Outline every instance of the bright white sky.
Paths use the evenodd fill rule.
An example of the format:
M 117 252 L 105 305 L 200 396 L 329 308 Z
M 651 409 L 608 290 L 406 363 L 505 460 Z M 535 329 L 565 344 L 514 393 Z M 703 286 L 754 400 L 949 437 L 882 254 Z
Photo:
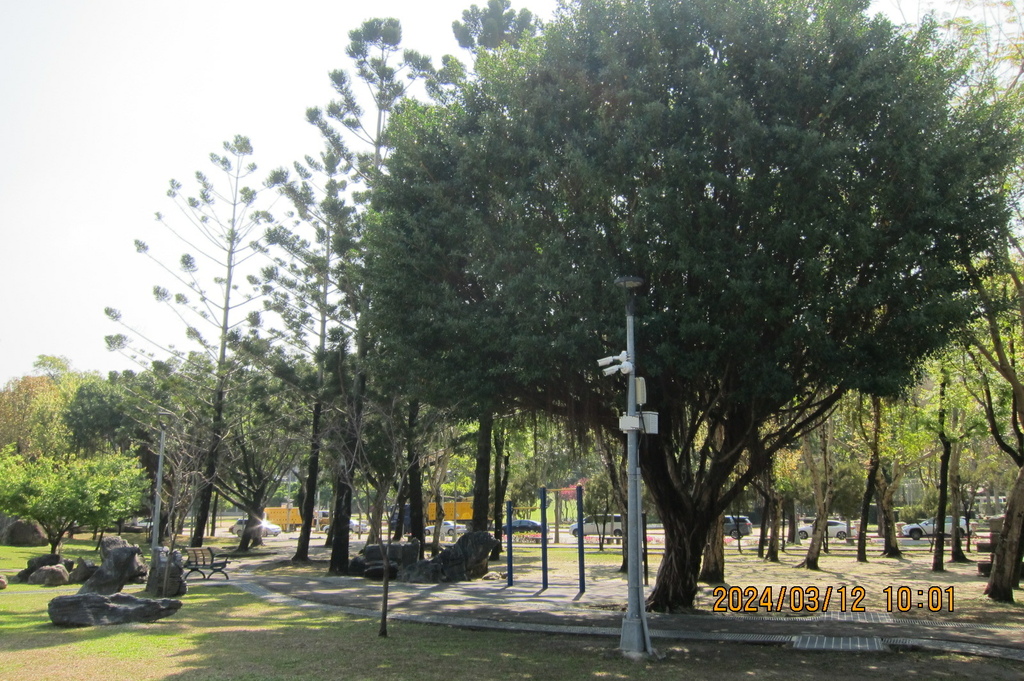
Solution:
M 103 337 L 123 330 L 105 318 L 104 307 L 113 306 L 145 332 L 172 342 L 184 340 L 181 325 L 151 297 L 152 284 L 165 281 L 154 264 L 134 251 L 133 239 L 143 239 L 157 250 L 165 230 L 154 219 L 155 212 L 173 215 L 173 206 L 165 195 L 168 179 L 175 178 L 189 187 L 195 170 L 211 171 L 208 155 L 237 133 L 251 137 L 261 179 L 266 172 L 321 149 L 319 135 L 303 118 L 307 107 L 327 104 L 333 97 L 327 73 L 351 65 L 344 53 L 349 31 L 371 17 L 397 17 L 404 27 L 404 45 L 438 58 L 448 52 L 466 58 L 453 39 L 450 26 L 470 4 L 486 5 L 486 0 L 314 0 L 286 3 L 257 0 L 177 0 L 173 2 L 130 0 L 48 0 L 44 2 L 0 0 L 0 277 L 0 384 L 31 372 L 37 355 L 63 355 L 79 370 L 105 371 L 135 367 L 128 358 L 105 350 Z M 520 0 L 513 7 L 526 7 L 545 20 L 552 15 L 556 0 Z M 167 245 L 164 261 L 173 265 L 184 248 Z

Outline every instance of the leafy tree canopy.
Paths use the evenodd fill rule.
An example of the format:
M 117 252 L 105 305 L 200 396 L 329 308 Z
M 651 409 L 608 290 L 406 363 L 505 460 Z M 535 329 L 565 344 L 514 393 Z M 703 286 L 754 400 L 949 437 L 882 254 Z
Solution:
M 438 107 L 408 106 L 391 129 L 394 149 L 374 200 L 383 213 L 367 264 L 378 320 L 418 372 L 453 394 L 545 399 L 564 409 L 603 400 L 607 406 L 595 424 L 610 422 L 611 404 L 597 381 L 579 377 L 595 358 L 622 347 L 616 275 L 641 275 L 648 283 L 639 300 L 639 363 L 662 421 L 661 435 L 642 465 L 666 526 L 668 547 L 653 605 L 668 608 L 692 603 L 696 571 L 708 524 L 785 445 L 821 418 L 847 389 L 890 395 L 907 383 L 921 358 L 941 347 L 971 313 L 968 282 L 958 264 L 989 245 L 1007 219 L 1002 180 L 1019 147 L 1008 112 L 981 96 L 962 96 L 967 62 L 940 42 L 932 25 L 906 38 L 884 18 L 868 18 L 864 1 L 816 2 L 698 0 L 694 2 L 582 0 L 546 29 L 542 42 L 481 56 L 475 81 L 464 86 L 458 101 Z
M 0 512 L 36 521 L 44 530 L 52 552 L 57 552 L 65 535 L 76 525 L 87 524 L 101 529 L 135 513 L 142 505 L 142 496 L 148 485 L 144 472 L 132 457 L 112 454 L 86 459 L 71 457 L 44 457 L 28 460 L 14 453 L 13 446 L 0 452 L 0 468 L 5 472 L 0 484 Z
M 504 44 L 518 45 L 522 39 L 535 35 L 538 25 L 532 13 L 526 9 L 522 9 L 517 12 L 511 8 L 511 0 L 489 0 L 485 9 L 474 4 L 462 14 L 463 20 L 453 22 L 452 28 L 459 45 L 467 49 L 495 49 Z

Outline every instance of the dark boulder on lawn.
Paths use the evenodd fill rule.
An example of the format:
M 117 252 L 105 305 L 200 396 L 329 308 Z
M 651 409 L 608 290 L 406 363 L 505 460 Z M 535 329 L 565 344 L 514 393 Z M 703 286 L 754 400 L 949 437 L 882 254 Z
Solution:
M 445 549 L 432 559 L 420 561 L 405 567 L 399 573 L 397 579 L 404 582 L 423 583 L 431 583 L 465 581 L 482 577 L 489 571 L 488 562 L 491 551 L 499 542 L 489 533 L 482 530 L 463 534 L 454 546 Z
M 182 601 L 173 599 L 144 599 L 121 593 L 106 595 L 94 593 L 57 596 L 48 603 L 48 613 L 53 625 L 65 627 L 82 627 L 87 626 L 152 622 L 174 614 L 180 609 Z

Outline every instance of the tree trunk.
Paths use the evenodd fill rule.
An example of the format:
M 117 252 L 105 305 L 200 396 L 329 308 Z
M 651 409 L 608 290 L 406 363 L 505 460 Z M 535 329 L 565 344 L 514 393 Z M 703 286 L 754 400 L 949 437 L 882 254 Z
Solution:
M 310 450 L 307 465 L 307 475 L 301 507 L 302 524 L 296 550 L 291 560 L 298 562 L 309 562 L 309 547 L 317 497 L 317 491 L 319 472 L 319 462 L 321 445 L 320 426 L 323 405 L 322 400 L 318 397 L 313 405 L 311 429 Z
M 385 540 L 383 532 L 383 520 L 386 514 L 387 501 L 387 497 L 389 489 L 387 483 L 381 483 L 382 487 L 373 487 L 373 496 L 370 502 L 368 511 L 369 517 L 369 529 L 366 541 L 366 545 L 375 544 L 383 544 Z
M 349 559 L 349 548 L 350 536 L 349 521 L 351 517 L 352 499 L 352 489 L 350 472 L 343 463 L 339 467 L 335 479 L 335 502 L 331 517 L 332 549 L 328 573 L 332 575 L 348 575 Z
M 472 517 L 472 530 L 477 531 L 487 531 L 489 516 L 489 502 L 491 459 L 491 442 L 494 418 L 491 411 L 485 410 L 480 417 L 477 438 L 476 460 Z
M 945 401 L 947 382 L 946 372 L 943 370 L 939 386 L 938 431 L 938 436 L 942 449 L 940 457 L 940 467 L 938 492 L 939 492 L 936 524 L 939 529 L 935 536 L 934 548 L 932 564 L 932 572 L 944 572 L 944 554 L 946 529 L 945 521 L 948 498 L 949 472 L 949 465 L 952 448 L 952 444 L 946 432 L 946 410 Z
M 781 524 L 781 518 L 783 511 L 783 501 L 781 495 L 773 487 L 769 493 L 771 520 L 770 525 L 770 537 L 766 549 L 765 559 L 770 562 L 780 562 L 779 551 L 780 546 Z
M 626 460 L 624 444 L 618 448 L 619 454 L 615 454 L 617 450 L 609 446 L 608 440 L 602 438 L 600 442 L 602 456 L 611 486 L 616 505 L 620 512 L 621 517 L 626 518 L 627 501 L 625 475 Z M 619 572 L 625 575 L 628 571 L 628 558 L 626 549 L 627 545 L 625 539 L 621 546 L 622 560 L 620 564 Z
M 1014 602 L 1013 590 L 1019 585 L 1018 573 L 1024 547 L 1021 540 L 1024 529 L 1024 467 L 1021 467 L 1007 498 L 1007 504 L 1002 527 L 993 554 L 992 568 L 989 581 L 985 589 L 985 593 L 991 600 L 1010 603 Z
M 939 493 L 936 523 L 938 530 L 935 535 L 933 556 L 931 570 L 935 572 L 944 572 L 944 564 L 945 538 L 950 529 L 945 526 L 945 521 L 948 502 L 949 462 L 951 450 L 951 444 L 942 431 L 940 425 L 940 441 L 942 445 L 942 453 L 940 457 Z
M 419 541 L 419 559 L 423 559 L 425 544 L 425 529 L 422 470 L 418 444 L 416 436 L 417 422 L 420 406 L 418 402 L 414 400 L 409 403 L 408 424 L 407 449 L 409 492 L 411 535 Z
M 822 538 L 823 532 L 820 527 L 821 523 L 817 518 L 814 523 L 807 552 L 803 560 L 796 566 L 812 570 L 820 570 L 819 560 L 822 544 Z
M 867 562 L 866 541 L 867 541 L 870 507 L 872 499 L 875 495 L 875 482 L 878 476 L 880 467 L 881 398 L 872 397 L 872 428 L 868 471 L 866 476 L 865 491 L 862 501 L 857 546 L 857 562 Z
M 666 466 L 667 458 L 658 454 L 645 458 L 648 453 L 641 450 L 641 467 L 646 485 L 656 505 L 664 526 L 665 540 L 664 552 L 655 583 L 647 599 L 647 606 L 650 610 L 668 612 L 692 609 L 699 591 L 698 579 L 701 569 L 701 558 L 713 525 L 717 525 L 724 510 L 717 507 L 716 486 L 699 494 L 685 493 L 677 487 Z M 717 540 L 723 541 L 721 532 Z
M 720 515 L 715 522 L 709 528 L 700 573 L 697 581 L 714 584 L 725 582 L 724 521 L 724 516 Z
M 219 451 L 219 434 L 213 437 L 217 442 L 211 446 L 211 450 L 207 453 L 207 460 L 204 472 L 204 479 L 200 484 L 198 495 L 199 504 L 195 522 L 190 540 L 190 547 L 202 547 L 205 535 L 205 525 L 209 516 L 213 490 L 213 481 L 216 475 L 217 463 Z
M 963 501 L 961 493 L 960 463 L 963 446 L 958 443 L 952 450 L 949 467 L 949 503 L 952 517 L 950 557 L 950 562 L 959 563 L 970 562 L 963 550 L 963 536 L 960 529 L 959 521 L 962 516 Z M 969 519 L 966 519 L 965 524 L 970 528 Z
M 765 497 L 762 501 L 762 515 L 759 530 L 759 536 L 757 549 L 759 558 L 764 559 L 766 554 L 767 546 L 769 539 L 771 518 L 770 517 L 770 503 Z
M 392 539 L 390 531 L 387 542 L 381 546 L 383 555 L 383 563 L 381 613 L 378 635 L 381 637 L 388 637 L 388 631 L 389 593 L 390 585 L 390 549 L 392 545 Z M 396 496 L 400 499 L 408 495 L 401 480 L 400 479 L 398 493 Z M 402 507 L 399 503 L 398 508 L 399 515 L 404 515 Z
M 388 631 L 387 626 L 389 603 L 390 569 L 390 550 L 392 543 L 390 536 L 386 544 L 381 545 L 383 556 L 383 564 L 382 587 L 381 613 L 378 634 L 379 637 L 388 637 Z
M 796 566 L 812 570 L 820 570 L 819 560 L 823 548 L 827 543 L 828 522 L 827 515 L 822 513 L 822 508 L 819 504 L 817 508 L 817 516 L 814 522 L 809 546 L 804 559 Z
M 219 377 L 213 406 L 212 439 L 211 446 L 207 453 L 204 477 L 200 484 L 198 495 L 199 504 L 190 542 L 191 547 L 203 547 L 206 525 L 209 518 L 210 510 L 221 446 L 224 436 L 223 411 L 224 413 L 227 378 L 223 375 L 225 356 L 226 330 L 222 334 L 220 361 L 218 367 L 222 373 Z
M 221 496 L 216 490 L 215 487 L 213 498 L 212 508 L 209 519 L 209 536 L 214 537 L 217 523 L 218 513 L 218 507 Z
M 441 497 L 439 493 L 435 500 L 435 522 L 433 527 L 431 547 L 431 558 L 435 557 L 441 550 L 440 544 L 441 540 L 441 528 L 446 517 Z
M 501 427 L 494 429 L 494 502 L 493 506 L 494 536 L 499 541 L 490 554 L 490 560 L 499 560 L 502 551 L 504 530 L 504 510 L 508 479 L 509 456 L 506 449 L 504 436 Z
M 248 551 L 263 544 L 262 536 L 262 532 L 259 528 L 263 512 L 249 511 L 247 514 L 246 524 L 239 540 L 238 551 L 243 553 Z
M 883 557 L 894 558 L 901 558 L 903 554 L 899 547 L 896 532 L 895 510 L 893 500 L 897 485 L 891 484 L 884 480 L 883 472 L 881 469 L 875 483 L 879 490 L 880 521 L 883 525 L 884 540 Z
M 789 523 L 787 531 L 787 542 L 790 544 L 799 544 L 798 527 L 799 525 L 797 521 L 798 517 L 795 499 L 791 499 L 789 506 Z
M 827 544 L 828 524 L 828 517 L 834 493 L 832 456 L 830 450 L 830 431 L 827 422 L 818 431 L 809 433 L 802 438 L 802 457 L 812 479 L 816 511 L 810 544 L 805 559 L 797 566 L 819 571 L 819 560 L 822 549 Z M 821 462 L 820 467 L 815 457 L 815 439 L 818 439 Z
M 683 524 L 677 514 L 664 514 L 662 517 L 665 529 L 665 550 L 654 587 L 647 600 L 648 610 L 671 612 L 693 608 L 696 597 L 699 590 L 697 578 L 700 567 L 701 552 L 706 541 L 708 531 L 706 525 L 703 532 L 700 527 L 688 527 Z
M 761 485 L 758 486 L 758 490 L 761 496 L 763 510 L 760 525 L 760 531 L 758 543 L 758 557 L 765 559 L 768 542 L 770 537 L 771 508 L 773 489 L 772 473 L 770 469 L 761 476 Z
M 393 516 L 394 521 L 389 517 L 389 533 L 391 540 L 401 542 L 403 537 L 408 531 L 405 526 L 406 522 L 406 517 L 405 508 L 408 504 L 408 482 L 406 478 L 409 474 L 408 469 L 405 474 L 401 478 L 399 482 L 399 493 L 396 497 Z M 386 509 L 388 504 L 384 503 L 381 508 Z M 386 497 L 386 491 L 381 495 Z
M 440 551 L 440 544 L 441 538 L 440 529 L 445 517 L 443 502 L 442 485 L 447 475 L 451 455 L 449 451 L 445 450 L 438 459 L 434 460 L 434 469 L 430 478 L 431 491 L 435 508 L 435 519 L 431 531 L 431 557 L 436 556 Z

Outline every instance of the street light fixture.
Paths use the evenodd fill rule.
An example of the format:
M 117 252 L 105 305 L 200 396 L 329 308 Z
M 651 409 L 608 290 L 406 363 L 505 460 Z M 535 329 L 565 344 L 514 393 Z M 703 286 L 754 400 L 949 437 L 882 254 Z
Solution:
M 627 519 L 629 524 L 626 535 L 627 547 L 627 582 L 628 596 L 627 609 L 622 622 L 619 647 L 625 654 L 642 655 L 652 653 L 644 603 L 644 596 L 640 578 L 641 535 L 642 529 L 640 506 L 640 476 L 638 458 L 638 438 L 641 420 L 637 413 L 637 379 L 635 371 L 636 361 L 634 334 L 635 300 L 635 290 L 644 284 L 644 279 L 634 276 L 623 276 L 616 279 L 615 284 L 627 290 L 626 314 L 627 328 L 627 350 L 619 355 L 598 360 L 599 366 L 606 367 L 602 372 L 607 376 L 619 371 L 627 376 L 627 408 L 625 417 L 620 420 L 620 427 L 627 432 Z

